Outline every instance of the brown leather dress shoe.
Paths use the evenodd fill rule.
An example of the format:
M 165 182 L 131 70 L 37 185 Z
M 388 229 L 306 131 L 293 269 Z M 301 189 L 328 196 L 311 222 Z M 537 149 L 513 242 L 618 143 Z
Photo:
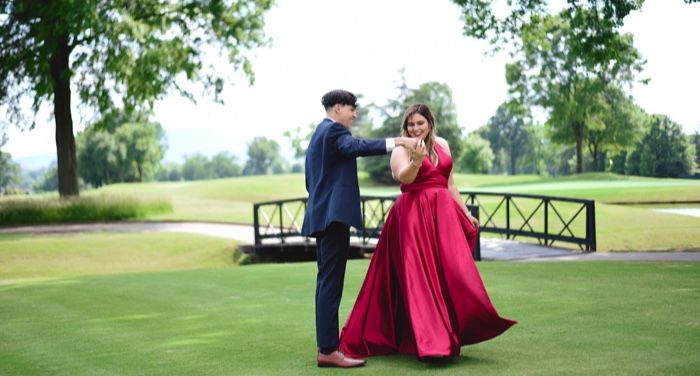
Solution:
M 362 366 L 366 365 L 366 361 L 362 359 L 356 359 L 347 357 L 340 351 L 337 350 L 332 353 L 327 355 L 320 352 L 318 352 L 317 359 L 317 363 L 318 367 L 331 367 L 348 368 Z

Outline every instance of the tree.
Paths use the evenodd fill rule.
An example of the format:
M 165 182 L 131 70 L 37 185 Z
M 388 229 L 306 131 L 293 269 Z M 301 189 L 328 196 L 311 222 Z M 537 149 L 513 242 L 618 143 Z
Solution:
M 458 164 L 466 171 L 476 173 L 488 173 L 492 166 L 494 155 L 488 141 L 484 139 L 475 132 L 467 136 L 464 142 L 464 150 L 458 160 Z
M 218 101 L 224 86 L 224 74 L 212 65 L 205 66 L 205 57 L 215 51 L 226 54 L 234 69 L 242 69 L 252 83 L 253 77 L 251 65 L 244 51 L 266 43 L 263 33 L 263 13 L 271 7 L 272 0 L 222 1 L 190 1 L 184 2 L 113 0 L 60 1 L 0 0 L 0 101 L 7 105 L 9 123 L 27 125 L 22 104 L 23 98 L 31 98 L 34 115 L 44 102 L 52 102 L 55 119 L 59 185 L 60 196 L 79 195 L 72 114 L 71 93 L 75 87 L 82 104 L 92 108 L 103 114 L 121 106 L 127 113 L 143 108 L 152 108 L 154 102 L 172 90 L 194 100 L 194 94 L 184 86 L 186 80 L 198 82 Z
M 461 7 L 464 20 L 464 35 L 488 41 L 497 51 L 504 46 L 519 42 L 521 30 L 537 23 L 548 15 L 548 0 L 510 0 L 506 1 L 462 0 L 451 0 L 456 4 Z M 634 10 L 640 9 L 645 0 L 569 0 L 564 12 L 578 15 L 573 37 L 577 40 L 577 48 L 587 56 L 587 60 L 607 61 L 605 48 L 615 36 L 613 31 L 622 26 L 624 18 Z
M 279 146 L 276 141 L 262 137 L 255 137 L 248 146 L 248 157 L 243 171 L 243 175 L 258 175 L 283 172 L 283 160 L 279 153 Z
M 546 135 L 546 130 L 543 124 L 529 124 L 525 127 L 525 131 L 528 135 L 529 142 L 529 147 L 525 149 L 519 164 L 521 173 L 530 174 L 534 174 L 546 176 L 551 175 L 560 175 L 568 172 L 568 167 L 566 163 L 570 157 L 566 155 L 566 150 L 561 146 L 554 145 Z
M 152 180 L 155 176 L 160 162 L 164 155 L 165 148 L 164 131 L 159 124 L 145 121 L 120 123 L 128 118 L 122 117 L 116 117 L 108 119 L 103 119 L 99 122 L 90 126 L 77 135 L 77 159 L 79 163 L 79 175 L 86 182 L 95 187 L 116 182 L 140 182 Z
M 182 176 L 184 180 L 201 180 L 214 178 L 214 173 L 208 160 L 207 157 L 201 154 L 195 154 L 190 156 L 186 156 L 182 168 Z
M 79 133 L 76 138 L 78 169 L 79 176 L 87 183 L 94 187 L 98 187 L 116 182 L 123 181 L 123 173 L 119 172 L 118 162 L 125 158 L 126 150 L 125 146 L 118 144 L 113 134 L 106 130 L 100 129 L 94 126 L 88 126 L 85 130 Z
M 0 120 L 0 148 L 4 146 L 8 140 L 8 137 L 6 133 L 5 132 L 6 125 L 3 125 L 1 121 Z
M 401 123 L 404 111 L 413 104 L 422 103 L 428 105 L 434 114 L 438 136 L 445 138 L 450 146 L 451 153 L 455 159 L 462 153 L 462 130 L 457 123 L 456 107 L 452 99 L 452 91 L 447 84 L 436 82 L 425 82 L 415 89 L 408 88 L 404 80 L 399 87 L 399 96 L 385 105 L 377 107 L 384 118 L 381 126 L 372 130 L 371 136 L 376 138 L 393 137 L 399 136 L 401 131 Z M 366 163 L 365 168 L 372 180 L 385 184 L 396 184 L 391 175 L 390 158 L 374 158 L 371 163 Z
M 639 53 L 633 46 L 631 34 L 619 34 L 612 25 L 605 39 L 607 44 L 595 47 L 605 49 L 592 57 L 577 38 L 586 30 L 593 35 L 600 22 L 604 22 L 604 18 L 596 18 L 596 9 L 574 8 L 573 12 L 566 10 L 556 16 L 548 16 L 524 26 L 520 34 L 521 41 L 515 62 L 506 66 L 506 77 L 514 100 L 540 106 L 551 111 L 547 122 L 553 141 L 566 144 L 574 144 L 576 148 L 576 173 L 583 172 L 583 148 L 587 129 L 600 107 L 601 96 L 609 85 L 615 85 L 619 87 L 631 84 L 637 71 L 641 71 L 644 62 Z
M 371 110 L 377 107 L 372 103 L 365 104 L 362 102 L 364 98 L 364 94 L 356 94 L 358 99 L 356 111 L 357 116 L 352 125 L 352 133 L 355 137 L 370 138 L 374 127 L 374 120 L 371 115 Z M 315 129 L 315 124 L 311 130 Z
M 157 176 L 157 180 L 162 181 L 199 180 L 231 177 L 241 175 L 241 167 L 236 161 L 236 157 L 225 151 L 216 154 L 209 159 L 205 156 L 201 154 L 197 154 L 186 156 L 182 166 L 172 163 L 161 164 L 158 170 Z
M 161 181 L 179 181 L 183 180 L 182 171 L 181 166 L 176 163 L 169 162 L 171 163 L 165 163 L 160 165 L 158 172 L 156 176 L 156 180 Z
M 486 126 L 479 129 L 479 134 L 488 141 L 494 153 L 499 154 L 501 151 L 507 159 L 508 171 L 510 175 L 515 175 L 517 170 L 518 162 L 531 146 L 530 134 L 526 130 L 526 123 L 528 116 L 527 110 L 518 102 L 507 102 L 500 105 L 494 115 L 489 120 Z
M 696 173 L 696 177 L 700 177 L 700 164 L 700 126 L 691 137 L 690 135 L 691 141 L 690 141 L 695 147 L 695 155 Z
M 57 166 L 55 162 L 53 162 L 34 185 L 33 188 L 34 191 L 43 192 L 50 192 L 58 190 L 58 175 Z
M 34 187 L 44 175 L 47 168 L 35 168 L 37 169 L 28 170 L 22 169 L 22 180 L 19 186 L 26 192 L 32 191 Z
M 316 124 L 310 122 L 304 132 L 301 127 L 297 127 L 292 130 L 286 130 L 283 134 L 288 140 L 290 144 L 294 151 L 294 159 L 300 159 L 305 157 L 307 148 L 313 134 L 316 128 Z
M 13 161 L 11 155 L 7 153 L 0 151 L 0 193 L 4 192 L 9 186 L 15 185 L 20 183 L 20 165 Z
M 309 142 L 317 125 L 310 123 L 307 128 L 307 132 L 303 132 L 301 127 L 298 127 L 290 131 L 290 130 L 285 131 L 283 135 L 287 138 L 294 151 L 294 161 L 290 172 L 297 173 L 304 172 L 304 162 L 303 158 L 305 157 Z
M 698 149 L 698 141 L 697 136 L 687 135 L 687 153 L 690 166 L 691 166 L 690 171 L 688 174 L 689 177 L 700 177 L 700 161 L 697 160 L 700 158 L 700 149 Z
M 120 161 L 124 168 L 129 174 L 126 181 L 133 181 L 140 182 L 152 180 L 165 153 L 164 138 L 164 132 L 161 124 L 144 122 L 142 123 L 128 123 L 124 124 L 117 129 L 114 134 L 116 141 L 118 145 L 125 145 L 126 151 L 123 161 Z
M 608 85 L 600 97 L 599 106 L 590 118 L 589 125 L 585 131 L 584 139 L 593 161 L 594 170 L 603 171 L 605 167 L 600 160 L 603 153 L 615 154 L 632 148 L 641 138 L 643 125 L 646 115 L 641 108 L 636 105 L 631 97 L 624 93 L 622 89 L 613 85 Z
M 221 152 L 214 155 L 211 159 L 211 169 L 215 177 L 220 178 L 224 178 L 237 176 L 241 175 L 241 166 L 236 163 L 236 157 L 227 152 Z
M 683 133 L 682 127 L 664 115 L 652 115 L 649 119 L 650 123 L 647 133 L 628 156 L 626 164 L 626 172 L 629 174 L 658 177 L 671 177 L 675 178 L 692 175 L 696 167 L 695 162 L 695 150 Z

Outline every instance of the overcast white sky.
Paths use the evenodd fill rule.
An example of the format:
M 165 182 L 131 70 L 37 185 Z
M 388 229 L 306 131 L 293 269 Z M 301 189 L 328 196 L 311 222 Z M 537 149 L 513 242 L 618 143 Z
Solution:
M 487 57 L 485 44 L 463 36 L 459 8 L 447 0 L 357 0 L 352 2 L 335 0 L 278 0 L 276 6 L 266 15 L 266 33 L 272 40 L 272 46 L 254 51 L 255 84 L 249 87 L 243 79 L 225 90 L 225 105 L 214 104 L 204 97 L 196 105 L 174 95 L 157 104 L 155 119 L 165 127 L 170 142 L 166 160 L 179 161 L 182 155 L 199 152 L 209 155 L 227 149 L 243 161 L 247 145 L 254 136 L 272 137 L 287 148 L 284 131 L 319 121 L 324 116 L 319 97 L 330 89 L 341 88 L 365 95 L 364 103 L 374 102 L 380 104 L 396 96 L 400 68 L 405 68 L 405 75 L 410 88 L 428 81 L 445 82 L 452 88 L 460 125 L 468 132 L 485 123 L 505 97 L 507 89 L 504 78 L 505 56 Z M 697 39 L 700 34 L 700 3 L 685 4 L 683 0 L 646 0 L 642 10 L 626 18 L 625 30 L 634 33 L 635 45 L 648 61 L 642 77 L 652 78 L 648 86 L 636 86 L 632 93 L 637 101 L 648 113 L 664 113 L 683 125 L 688 134 L 700 128 L 700 111 L 698 91 L 700 87 L 700 50 Z M 9 131 L 10 141 L 2 148 L 17 158 L 55 154 L 54 125 L 47 112 L 38 117 L 37 128 L 30 132 Z M 79 116 L 74 114 L 76 131 L 84 127 Z

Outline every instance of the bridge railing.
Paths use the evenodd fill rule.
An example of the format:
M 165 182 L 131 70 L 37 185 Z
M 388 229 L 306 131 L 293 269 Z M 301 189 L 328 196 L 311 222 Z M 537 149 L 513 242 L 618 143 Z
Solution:
M 491 192 L 466 191 L 461 193 L 466 199 L 466 203 L 479 206 L 481 214 L 481 231 L 504 235 L 508 239 L 519 237 L 536 238 L 541 245 L 550 246 L 556 241 L 576 244 L 582 250 L 589 252 L 595 252 L 597 247 L 595 217 L 595 204 L 593 200 L 548 196 Z
M 261 245 L 267 239 L 275 239 L 283 243 L 293 238 L 301 237 L 301 229 L 307 202 L 307 198 L 296 198 L 283 200 L 254 203 L 255 245 Z M 351 236 L 361 239 L 364 244 L 368 244 L 370 240 L 378 238 L 388 213 L 396 198 L 395 196 L 360 196 L 364 229 L 360 230 L 351 228 Z
M 285 245 L 294 241 L 295 245 L 297 241 L 311 242 L 300 234 L 307 202 L 307 198 L 299 198 L 255 203 L 254 206 L 254 226 L 255 248 L 263 246 L 266 240 L 273 239 L 275 244 Z M 397 196 L 370 196 L 364 195 L 360 197 L 363 222 L 364 229 L 360 230 L 351 227 L 350 235 L 360 241 L 364 246 L 368 246 L 371 240 L 378 239 L 389 211 Z M 473 252 L 474 259 L 481 260 L 480 243 L 478 239 Z M 474 217 L 479 218 L 479 208 L 468 203 L 468 208 Z
M 552 246 L 555 241 L 576 244 L 584 251 L 596 251 L 595 210 L 595 203 L 591 200 L 536 195 L 469 191 L 462 191 L 461 194 L 473 215 L 480 219 L 480 232 L 496 233 L 511 239 L 518 237 L 527 237 L 536 239 L 541 245 Z M 300 234 L 307 201 L 305 197 L 283 200 L 254 203 L 254 217 L 255 247 L 261 246 L 269 239 L 274 239 L 275 244 L 284 244 L 291 241 L 310 241 Z M 361 207 L 364 230 L 351 229 L 351 235 L 359 239 L 365 246 L 373 239 L 378 238 L 388 213 L 396 198 L 395 196 L 362 196 Z M 480 247 L 478 241 L 474 251 L 475 259 L 480 259 Z

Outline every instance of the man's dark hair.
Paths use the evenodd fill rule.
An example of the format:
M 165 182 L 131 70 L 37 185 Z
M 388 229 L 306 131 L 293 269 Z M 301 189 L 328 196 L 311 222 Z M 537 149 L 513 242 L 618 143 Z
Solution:
M 357 97 L 352 93 L 348 91 L 342 90 L 333 90 L 323 95 L 322 99 L 322 103 L 325 109 L 327 110 L 337 104 L 346 105 L 350 105 L 356 108 Z

